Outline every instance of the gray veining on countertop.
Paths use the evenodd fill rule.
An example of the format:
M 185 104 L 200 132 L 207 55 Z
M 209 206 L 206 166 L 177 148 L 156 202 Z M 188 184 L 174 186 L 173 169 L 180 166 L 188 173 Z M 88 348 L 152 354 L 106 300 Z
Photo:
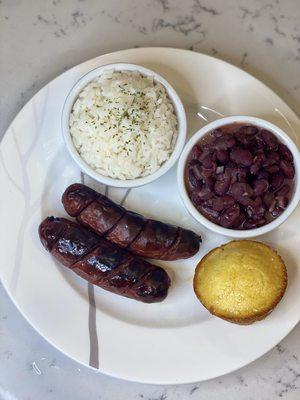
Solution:
M 15 115 L 30 98 L 51 79 L 73 66 L 95 56 L 120 49 L 143 46 L 167 46 L 189 49 L 216 56 L 243 68 L 262 80 L 274 90 L 298 113 L 300 108 L 300 0 L 70 0 L 0 0 L 0 90 L 0 135 L 2 135 Z M 163 400 L 184 399 L 261 400 L 280 399 L 295 400 L 300 398 L 300 324 L 295 328 L 283 341 L 267 354 L 247 367 L 221 378 L 193 385 L 173 386 L 159 386 L 135 384 L 110 378 L 89 370 L 64 356 L 50 345 L 33 330 L 18 312 L 0 284 L 0 399 L 10 400 L 61 399 L 70 398 L 74 400 L 87 398 L 107 400 L 122 399 Z

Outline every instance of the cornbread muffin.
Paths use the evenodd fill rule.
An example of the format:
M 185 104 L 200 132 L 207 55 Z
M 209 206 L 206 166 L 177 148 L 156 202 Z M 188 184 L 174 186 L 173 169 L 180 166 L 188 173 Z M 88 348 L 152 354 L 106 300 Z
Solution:
M 283 259 L 272 249 L 263 243 L 247 240 L 232 241 L 209 252 L 197 265 L 194 278 L 194 290 L 199 300 L 212 314 L 231 322 L 241 324 L 249 324 L 266 317 L 275 307 L 283 296 L 287 285 L 287 274 Z

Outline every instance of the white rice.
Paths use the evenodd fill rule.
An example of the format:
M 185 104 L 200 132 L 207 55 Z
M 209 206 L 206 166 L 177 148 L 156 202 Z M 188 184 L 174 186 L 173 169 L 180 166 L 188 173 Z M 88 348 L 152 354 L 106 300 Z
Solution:
M 173 105 L 163 85 L 137 72 L 129 71 L 118 71 L 109 70 L 89 83 L 80 93 L 74 104 L 69 120 L 70 131 L 74 145 L 82 158 L 92 169 L 103 175 L 122 180 L 144 177 L 153 173 L 159 169 L 161 165 L 169 159 L 177 139 L 178 124 Z

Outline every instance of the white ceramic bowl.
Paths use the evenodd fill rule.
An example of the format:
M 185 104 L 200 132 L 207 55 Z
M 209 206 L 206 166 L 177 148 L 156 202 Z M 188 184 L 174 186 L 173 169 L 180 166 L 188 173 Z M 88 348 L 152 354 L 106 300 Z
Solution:
M 276 126 L 262 119 L 245 116 L 232 116 L 219 119 L 206 125 L 194 134 L 187 143 L 183 151 L 179 160 L 177 172 L 177 178 L 180 195 L 187 210 L 195 219 L 207 228 L 219 234 L 235 238 L 249 238 L 261 235 L 269 232 L 276 228 L 286 220 L 296 207 L 300 198 L 300 161 L 298 148 L 285 132 Z M 195 207 L 190 199 L 186 189 L 184 173 L 187 160 L 191 150 L 194 145 L 209 132 L 219 127 L 236 122 L 255 125 L 266 129 L 270 131 L 283 143 L 289 148 L 293 155 L 295 168 L 295 187 L 289 204 L 282 214 L 271 222 L 263 226 L 249 230 L 236 230 L 222 227 L 212 222 L 202 215 Z
M 178 159 L 184 146 L 186 138 L 186 114 L 182 102 L 174 89 L 165 79 L 155 72 L 135 64 L 119 63 L 109 64 L 94 69 L 89 72 L 80 78 L 78 82 L 73 86 L 67 97 L 63 107 L 62 116 L 62 131 L 65 143 L 69 152 L 73 159 L 82 171 L 97 181 L 106 185 L 117 187 L 129 188 L 144 185 L 157 179 L 167 172 L 175 163 Z M 72 109 L 73 105 L 82 89 L 92 80 L 101 75 L 105 70 L 126 71 L 137 71 L 144 75 L 153 77 L 155 81 L 161 83 L 165 88 L 173 104 L 178 121 L 178 137 L 173 152 L 168 160 L 154 173 L 145 177 L 128 180 L 123 180 L 111 178 L 100 174 L 91 168 L 81 157 L 74 146 L 69 130 L 69 116 Z

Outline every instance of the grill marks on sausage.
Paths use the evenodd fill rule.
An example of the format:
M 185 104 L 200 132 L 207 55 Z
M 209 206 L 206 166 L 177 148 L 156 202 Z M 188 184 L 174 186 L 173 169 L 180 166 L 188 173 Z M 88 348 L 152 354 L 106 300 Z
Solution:
M 93 227 L 93 229 L 97 234 L 101 236 L 106 234 L 109 230 L 115 226 L 125 213 L 125 209 L 122 207 L 114 203 L 106 197 L 102 195 L 98 195 L 98 198 L 91 203 L 85 208 L 83 209 L 77 217 L 78 222 L 87 227 Z
M 134 295 L 139 296 L 137 297 L 143 300 L 140 300 L 145 302 L 148 297 L 162 297 L 164 294 L 165 289 L 164 289 L 167 284 L 167 275 L 163 269 L 159 267 L 156 267 L 149 272 L 142 280 L 142 282 L 137 283 L 134 288 Z
M 191 231 L 154 220 L 147 219 L 136 213 L 126 210 L 122 207 L 116 204 L 106 197 L 96 192 L 82 184 L 73 184 L 67 188 L 62 197 L 62 201 L 65 209 L 69 215 L 76 216 L 78 221 L 83 225 L 91 229 L 101 236 L 123 248 L 127 248 L 134 253 L 145 257 L 166 260 L 172 260 L 191 257 L 198 252 L 201 238 Z
M 49 217 L 44 221 L 50 222 L 52 222 L 47 224 L 45 223 L 40 225 L 39 230 L 39 235 L 42 243 L 45 248 L 50 252 L 55 244 L 64 233 L 67 227 L 67 226 L 61 219 L 53 217 Z
M 101 246 L 97 247 L 86 256 L 79 261 L 73 265 L 72 269 L 84 278 L 88 280 L 88 277 L 91 277 L 95 282 L 91 283 L 103 283 L 110 275 L 117 268 L 122 264 L 125 264 L 129 262 L 133 259 L 133 256 L 128 253 L 123 252 L 110 243 L 101 239 Z
M 191 256 L 191 254 L 196 254 L 199 248 L 199 237 L 194 233 L 179 227 L 177 236 L 173 244 L 169 249 L 164 255 L 164 260 L 177 260 L 177 254 L 181 254 L 182 258 L 187 258 Z M 200 241 L 201 243 L 201 238 Z
M 110 286 L 115 288 L 123 293 L 127 289 L 140 282 L 143 277 L 153 270 L 154 266 L 149 271 L 149 264 L 143 260 L 138 259 L 131 257 L 133 258 L 122 264 L 107 280 L 107 282 Z
M 61 218 L 62 225 L 65 225 L 65 228 L 63 232 L 58 234 L 58 239 L 52 247 L 50 251 L 53 256 L 57 259 L 64 265 L 68 267 L 72 267 L 72 265 L 78 261 L 87 254 L 91 252 L 100 242 L 101 238 L 92 232 L 85 229 L 82 229 L 79 225 L 65 219 Z M 49 222 L 48 220 L 48 225 L 52 225 Z
M 175 241 L 179 228 L 174 226 L 157 221 L 148 219 L 144 226 L 137 238 L 133 241 L 129 247 L 129 250 L 141 256 L 147 257 L 149 253 L 154 258 L 162 258 Z
M 136 213 L 130 211 L 126 211 L 122 218 L 115 225 L 107 234 L 106 239 L 114 243 L 123 248 L 127 248 L 130 244 L 134 242 L 137 237 L 140 233 L 146 221 L 144 217 Z
M 46 249 L 59 261 L 65 266 L 71 269 L 81 277 L 90 282 L 112 292 L 141 301 L 149 303 L 161 301 L 166 297 L 170 284 L 170 280 L 166 272 L 162 269 L 136 257 L 127 251 L 122 249 L 100 237 L 89 230 L 64 218 L 59 218 L 49 217 L 42 222 L 39 228 L 39 233 L 41 241 Z
M 83 192 L 81 184 L 73 184 L 66 189 L 62 197 L 62 203 L 64 204 L 68 201 L 69 207 L 68 214 L 73 217 L 76 217 L 87 207 L 98 197 L 99 197 L 99 193 L 88 187 Z

